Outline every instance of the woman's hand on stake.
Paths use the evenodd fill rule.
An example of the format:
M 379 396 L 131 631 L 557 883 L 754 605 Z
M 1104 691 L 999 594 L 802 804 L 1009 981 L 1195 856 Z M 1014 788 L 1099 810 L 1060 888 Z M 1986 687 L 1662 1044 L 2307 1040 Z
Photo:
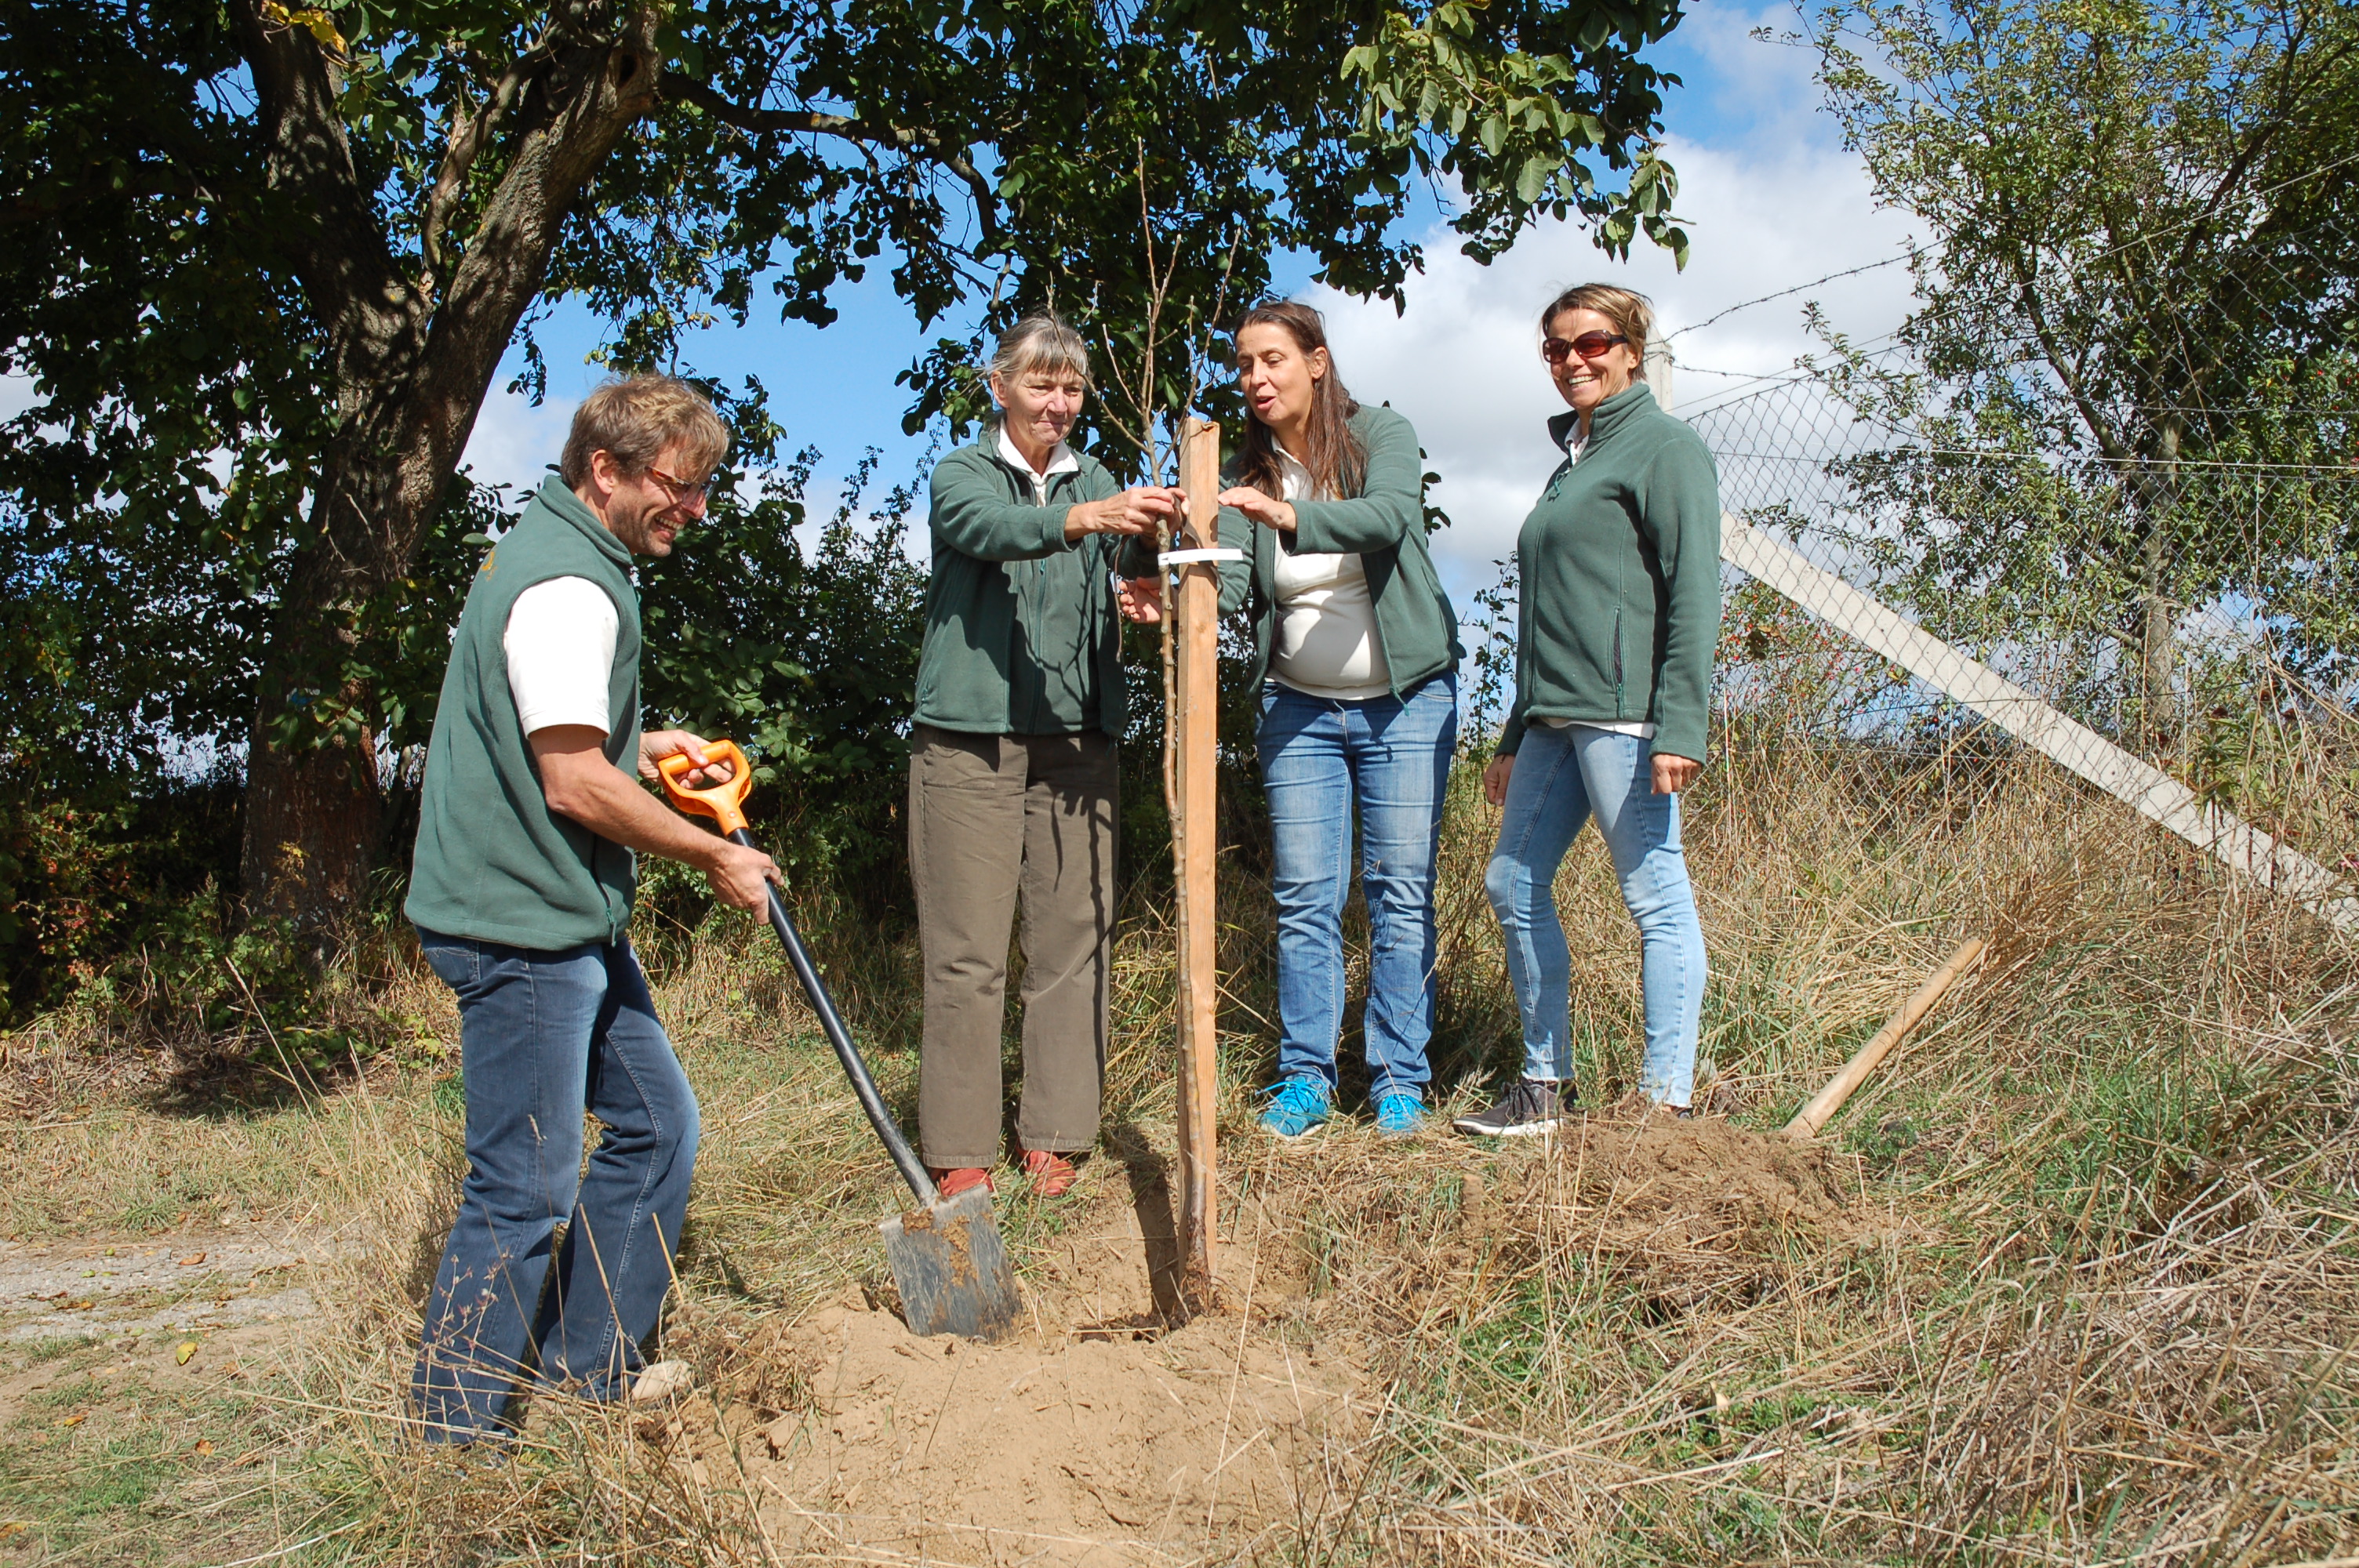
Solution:
M 1155 576 L 1117 580 L 1118 603 L 1122 613 L 1129 621 L 1142 624 L 1156 624 L 1161 621 L 1160 583 Z
M 1252 486 L 1240 486 L 1223 491 L 1216 499 L 1218 505 L 1235 509 L 1256 523 L 1283 532 L 1293 533 L 1298 525 L 1295 506 L 1283 500 L 1271 498 Z
M 1067 512 L 1064 531 L 1067 542 L 1074 542 L 1093 533 L 1109 533 L 1128 535 L 1152 535 L 1159 524 L 1176 527 L 1185 519 L 1186 493 L 1176 487 L 1136 486 L 1103 500 L 1075 504 Z
M 1504 806 L 1515 762 L 1514 754 L 1501 754 L 1494 757 L 1483 771 L 1483 784 L 1485 800 L 1494 807 Z
M 1677 795 L 1690 785 L 1702 771 L 1703 764 L 1699 761 L 1664 753 L 1655 753 L 1652 758 L 1652 778 L 1653 793 L 1659 795 Z

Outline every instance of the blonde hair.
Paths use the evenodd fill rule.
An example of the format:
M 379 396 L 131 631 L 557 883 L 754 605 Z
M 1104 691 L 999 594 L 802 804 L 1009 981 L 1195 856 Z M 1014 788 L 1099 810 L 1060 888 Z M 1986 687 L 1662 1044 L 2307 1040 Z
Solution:
M 1610 284 L 1593 283 L 1568 287 L 1553 299 L 1540 316 L 1539 330 L 1545 337 L 1557 317 L 1571 309 L 1587 309 L 1603 316 L 1613 324 L 1615 333 L 1628 339 L 1627 344 L 1638 363 L 1636 379 L 1645 380 L 1646 351 L 1655 319 L 1649 300 L 1636 292 Z
M 578 486 L 589 480 L 593 454 L 604 449 L 626 476 L 647 473 L 660 454 L 678 444 L 690 472 L 673 477 L 690 481 L 711 473 L 729 449 L 730 433 L 707 399 L 690 384 L 673 376 L 647 374 L 613 379 L 593 390 L 576 411 L 560 463 L 560 477 L 568 486 Z
M 1086 389 L 1092 387 L 1087 344 L 1081 334 L 1050 311 L 1037 311 L 1022 318 L 998 340 L 987 365 L 990 373 L 1006 381 L 1034 373 L 1078 375 Z

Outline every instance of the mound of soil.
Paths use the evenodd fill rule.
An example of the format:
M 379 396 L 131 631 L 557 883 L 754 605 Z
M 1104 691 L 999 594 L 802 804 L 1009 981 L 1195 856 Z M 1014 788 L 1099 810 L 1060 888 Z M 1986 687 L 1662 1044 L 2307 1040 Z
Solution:
M 803 1361 L 811 1405 L 771 1421 L 758 1443 L 741 1444 L 768 1534 L 780 1549 L 824 1556 L 886 1551 L 967 1562 L 1112 1563 L 1164 1559 L 1174 1549 L 1193 1556 L 1209 1536 L 1317 1513 L 1326 1439 L 1348 1437 L 1354 1422 L 1353 1369 L 1241 1333 L 1242 1319 L 1212 1314 L 1151 1340 L 1105 1329 L 994 1346 L 914 1337 L 887 1313 L 838 1309 L 824 1312 L 789 1337 L 785 1351 Z
M 1629 1118 L 1593 1119 L 1583 1123 L 1560 1156 L 1560 1165 L 1570 1163 L 1581 1200 L 1631 1220 L 1650 1220 L 1664 1227 L 1667 1239 L 1681 1245 L 1699 1244 L 1737 1224 L 1752 1227 L 1801 1222 L 1824 1226 L 1841 1223 L 1845 1206 L 1829 1173 L 1824 1149 L 1705 1118 L 1682 1120 L 1658 1113 Z
M 1683 1120 L 1659 1113 L 1595 1115 L 1552 1136 L 1544 1156 L 1523 1166 L 1491 1221 L 1469 1214 L 1476 1226 L 1540 1244 L 1549 1231 L 1571 1237 L 1582 1249 L 1644 1278 L 1664 1308 L 1680 1310 L 1752 1297 L 1778 1272 L 1779 1235 L 1795 1226 L 1840 1235 L 1853 1225 L 1821 1149 L 1705 1118 Z

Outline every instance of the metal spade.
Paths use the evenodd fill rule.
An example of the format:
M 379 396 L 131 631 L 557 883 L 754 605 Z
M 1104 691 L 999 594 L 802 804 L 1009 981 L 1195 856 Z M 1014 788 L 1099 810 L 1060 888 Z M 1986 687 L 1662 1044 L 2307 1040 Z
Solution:
M 916 1334 L 998 1338 L 1013 1325 L 1020 1311 L 1012 1269 L 997 1228 L 988 1189 L 979 1186 L 943 1199 L 887 1108 L 834 1006 L 775 887 L 768 891 L 768 919 L 868 1119 L 919 1206 L 879 1225 L 908 1327 Z M 716 741 L 703 747 L 709 761 L 731 764 L 732 777 L 723 784 L 696 790 L 686 787 L 685 777 L 696 768 L 684 755 L 663 758 L 658 765 L 667 794 L 679 810 L 713 818 L 723 833 L 739 844 L 753 847 L 741 805 L 751 786 L 751 767 L 734 741 Z

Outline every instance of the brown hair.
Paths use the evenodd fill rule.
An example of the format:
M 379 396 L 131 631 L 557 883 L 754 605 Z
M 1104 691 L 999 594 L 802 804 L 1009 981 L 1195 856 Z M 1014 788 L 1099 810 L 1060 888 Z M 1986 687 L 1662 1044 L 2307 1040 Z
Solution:
M 645 374 L 611 380 L 593 390 L 576 411 L 560 463 L 560 474 L 568 486 L 580 486 L 589 479 L 593 453 L 604 449 L 626 475 L 646 474 L 664 450 L 679 444 L 690 472 L 674 477 L 690 481 L 710 473 L 729 449 L 730 433 L 707 399 L 686 381 L 665 375 Z
M 1342 382 L 1331 354 L 1327 373 L 1314 383 L 1305 441 L 1308 450 L 1294 454 L 1310 472 L 1316 487 L 1331 496 L 1347 499 L 1361 489 L 1365 480 L 1366 452 L 1347 424 L 1359 406 Z M 1273 325 L 1285 328 L 1305 356 L 1328 348 L 1321 314 L 1312 307 L 1291 301 L 1267 301 L 1255 307 L 1239 323 L 1232 341 L 1252 326 Z M 1283 473 L 1272 431 L 1248 411 L 1240 444 L 1237 477 L 1240 481 L 1274 497 L 1282 493 Z
M 1645 381 L 1646 351 L 1654 320 L 1650 301 L 1644 296 L 1614 285 L 1592 283 L 1566 288 L 1547 308 L 1540 317 L 1540 332 L 1546 337 L 1557 317 L 1571 309 L 1589 309 L 1605 317 L 1618 335 L 1624 336 L 1638 365 L 1634 379 Z

